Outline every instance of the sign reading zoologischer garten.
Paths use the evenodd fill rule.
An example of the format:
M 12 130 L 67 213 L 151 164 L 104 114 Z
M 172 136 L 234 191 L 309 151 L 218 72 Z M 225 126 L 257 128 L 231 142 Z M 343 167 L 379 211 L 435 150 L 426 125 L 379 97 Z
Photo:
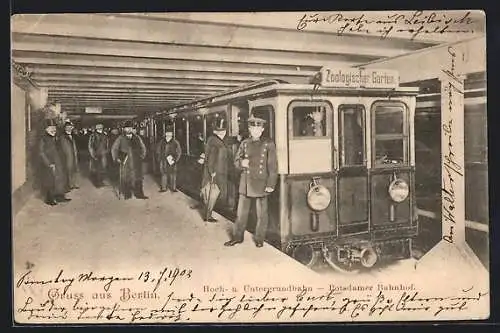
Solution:
M 323 67 L 321 70 L 321 86 L 328 87 L 351 88 L 384 88 L 388 89 L 397 88 L 399 85 L 399 72 L 392 70 L 379 69 L 373 70 L 368 70 L 357 68 L 333 68 Z

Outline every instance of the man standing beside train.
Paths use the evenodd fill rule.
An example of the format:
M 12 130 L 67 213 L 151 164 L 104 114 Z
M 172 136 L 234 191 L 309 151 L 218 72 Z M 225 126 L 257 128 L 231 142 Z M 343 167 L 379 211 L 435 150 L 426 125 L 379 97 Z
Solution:
M 176 183 L 177 164 L 180 158 L 182 153 L 180 144 L 177 140 L 173 138 L 173 130 L 167 127 L 164 137 L 158 144 L 156 151 L 156 155 L 159 167 L 161 177 L 160 182 L 160 192 L 167 192 L 167 185 L 172 192 L 177 192 Z
M 256 200 L 257 220 L 257 224 L 254 237 L 254 240 L 257 247 L 262 247 L 266 236 L 268 221 L 268 200 L 267 196 L 274 191 L 277 182 L 278 174 L 277 156 L 275 144 L 270 140 L 261 138 L 266 120 L 252 116 L 248 119 L 250 138 L 244 140 L 239 147 L 234 160 L 235 167 L 241 171 L 239 190 L 239 199 L 237 213 L 237 219 L 235 223 L 232 238 L 223 245 L 228 246 L 233 246 L 243 242 L 245 232 L 247 224 L 250 207 L 253 200 Z
M 202 190 L 209 182 L 216 184 L 220 191 L 219 197 L 226 201 L 228 189 L 228 177 L 230 170 L 229 166 L 232 160 L 228 138 L 226 137 L 227 131 L 227 120 L 222 118 L 214 122 L 213 135 L 208 138 L 205 148 L 205 161 L 203 171 L 203 176 L 201 186 Z M 207 209 L 203 214 L 207 213 L 204 217 L 204 221 L 209 222 L 218 222 L 212 215 L 212 209 L 215 203 L 210 204 L 204 203 Z

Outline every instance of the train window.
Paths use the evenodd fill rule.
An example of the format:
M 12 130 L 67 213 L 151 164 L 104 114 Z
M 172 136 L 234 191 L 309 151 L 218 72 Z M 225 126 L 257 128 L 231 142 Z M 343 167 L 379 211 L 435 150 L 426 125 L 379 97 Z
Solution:
M 186 129 L 186 121 L 185 117 L 180 116 L 175 119 L 175 137 L 179 142 L 183 153 L 187 153 Z
M 291 109 L 291 128 L 293 137 L 297 138 L 304 137 L 324 137 L 330 135 L 330 125 L 327 119 L 330 115 L 329 109 L 329 105 L 323 102 L 297 102 L 293 102 Z
M 200 147 L 202 140 L 200 143 L 200 137 L 203 138 L 204 134 L 204 128 L 203 119 L 202 115 L 199 114 L 189 117 L 189 155 L 195 156 L 199 157 L 199 152 L 202 147 Z
M 377 167 L 395 164 L 402 164 L 407 163 L 407 133 L 405 124 L 406 122 L 406 108 L 403 103 L 376 102 L 373 107 L 374 129 L 374 164 Z
M 341 131 L 340 138 L 340 153 L 341 151 L 340 161 L 342 166 L 348 166 L 365 165 L 365 159 L 364 137 L 365 127 L 365 110 L 363 105 L 339 105 L 339 111 L 341 124 L 340 131 Z

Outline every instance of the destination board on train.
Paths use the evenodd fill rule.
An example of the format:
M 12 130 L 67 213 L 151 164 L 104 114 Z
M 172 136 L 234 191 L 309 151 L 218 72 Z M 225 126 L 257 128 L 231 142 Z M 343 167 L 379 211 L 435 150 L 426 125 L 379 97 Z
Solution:
M 357 68 L 335 68 L 323 67 L 320 72 L 321 80 L 321 86 L 327 87 L 350 88 L 368 88 L 391 89 L 396 89 L 399 85 L 399 71 L 384 69 L 369 70 Z

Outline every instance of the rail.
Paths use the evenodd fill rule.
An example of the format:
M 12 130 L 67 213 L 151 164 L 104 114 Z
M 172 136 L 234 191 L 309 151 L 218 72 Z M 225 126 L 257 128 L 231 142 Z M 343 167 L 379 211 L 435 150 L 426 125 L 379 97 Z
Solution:
M 466 220 L 465 223 L 467 228 L 487 233 L 489 233 L 489 230 L 488 225 L 485 224 L 480 222 Z M 439 220 L 439 214 L 438 214 L 434 212 L 420 209 L 416 209 L 419 216 L 423 216 L 431 219 L 438 220 Z

